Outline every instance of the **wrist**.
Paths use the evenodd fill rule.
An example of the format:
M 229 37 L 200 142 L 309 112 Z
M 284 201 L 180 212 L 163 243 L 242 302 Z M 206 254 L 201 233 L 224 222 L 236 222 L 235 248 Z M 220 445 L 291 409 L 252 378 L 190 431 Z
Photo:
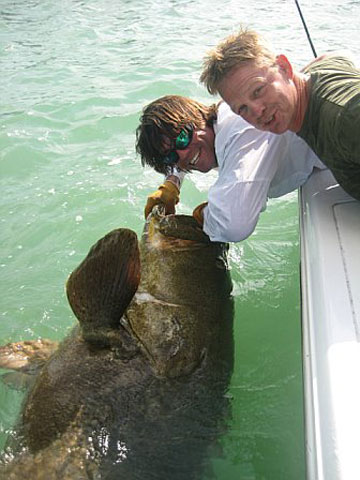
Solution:
M 174 198 L 179 197 L 180 191 L 178 186 L 174 183 L 168 179 L 166 179 L 163 184 L 159 187 L 159 190 L 165 190 L 173 196 Z
M 170 175 L 166 177 L 165 182 L 167 181 L 172 183 L 173 184 L 179 189 L 180 189 L 180 180 L 177 176 L 173 175 Z

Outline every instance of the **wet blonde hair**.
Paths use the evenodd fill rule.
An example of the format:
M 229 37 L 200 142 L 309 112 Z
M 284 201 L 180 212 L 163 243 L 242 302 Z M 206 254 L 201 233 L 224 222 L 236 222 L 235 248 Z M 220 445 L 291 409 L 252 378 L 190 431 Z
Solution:
M 205 57 L 203 63 L 203 69 L 200 80 L 206 87 L 209 93 L 213 95 L 219 93 L 219 86 L 223 79 L 236 67 L 238 67 L 247 62 L 254 62 L 257 66 L 270 65 L 274 65 L 276 61 L 276 56 L 272 51 L 267 43 L 257 32 L 242 28 L 238 33 L 230 35 L 221 42 L 213 49 L 208 52 Z
M 164 136 L 174 141 L 184 127 L 190 125 L 194 128 L 202 128 L 205 126 L 212 126 L 216 118 L 217 106 L 215 105 L 207 106 L 189 98 L 176 95 L 169 95 L 160 98 L 152 102 L 145 107 L 140 118 L 140 123 L 136 131 L 136 152 L 141 156 L 142 166 L 146 164 L 152 167 L 160 173 L 168 174 L 169 167 L 163 163 L 162 159 L 166 153 L 164 150 Z

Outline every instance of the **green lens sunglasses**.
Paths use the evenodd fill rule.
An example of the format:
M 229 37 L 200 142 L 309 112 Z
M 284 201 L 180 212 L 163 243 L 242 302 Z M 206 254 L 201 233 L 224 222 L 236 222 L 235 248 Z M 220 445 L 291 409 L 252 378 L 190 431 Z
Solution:
M 188 147 L 192 140 L 193 134 L 193 130 L 194 130 L 192 126 L 185 126 L 181 131 L 175 140 L 173 149 L 162 159 L 165 165 L 173 165 L 177 163 L 179 159 L 179 154 L 178 156 L 177 150 L 183 150 Z

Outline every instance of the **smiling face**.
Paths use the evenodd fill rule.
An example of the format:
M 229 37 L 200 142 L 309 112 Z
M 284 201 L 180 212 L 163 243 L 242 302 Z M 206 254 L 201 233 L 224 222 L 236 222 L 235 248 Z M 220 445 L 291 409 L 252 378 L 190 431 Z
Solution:
M 176 164 L 180 169 L 189 171 L 192 170 L 196 170 L 205 173 L 217 166 L 214 144 L 215 140 L 215 136 L 213 128 L 208 126 L 194 129 L 191 141 L 187 148 L 175 150 L 179 157 L 179 159 Z M 165 137 L 164 140 L 164 151 L 170 147 L 171 143 L 169 139 Z
M 219 93 L 232 110 L 258 129 L 280 134 L 292 128 L 295 119 L 297 108 L 297 93 L 293 79 L 293 73 L 292 68 L 285 56 L 281 55 L 277 57 L 275 66 L 264 65 L 260 66 L 252 61 L 238 68 L 233 69 L 221 82 L 219 88 Z

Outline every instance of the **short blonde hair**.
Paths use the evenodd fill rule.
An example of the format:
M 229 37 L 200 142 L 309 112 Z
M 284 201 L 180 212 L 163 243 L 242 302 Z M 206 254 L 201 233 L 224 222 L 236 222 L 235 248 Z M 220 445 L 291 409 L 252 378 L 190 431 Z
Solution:
M 204 59 L 203 65 L 203 69 L 200 80 L 206 87 L 210 94 L 214 95 L 219 92 L 219 85 L 227 74 L 234 68 L 251 61 L 258 65 L 274 65 L 276 60 L 276 56 L 266 42 L 257 32 L 242 28 L 237 34 L 233 34 L 227 37 L 214 48 L 208 52 Z

